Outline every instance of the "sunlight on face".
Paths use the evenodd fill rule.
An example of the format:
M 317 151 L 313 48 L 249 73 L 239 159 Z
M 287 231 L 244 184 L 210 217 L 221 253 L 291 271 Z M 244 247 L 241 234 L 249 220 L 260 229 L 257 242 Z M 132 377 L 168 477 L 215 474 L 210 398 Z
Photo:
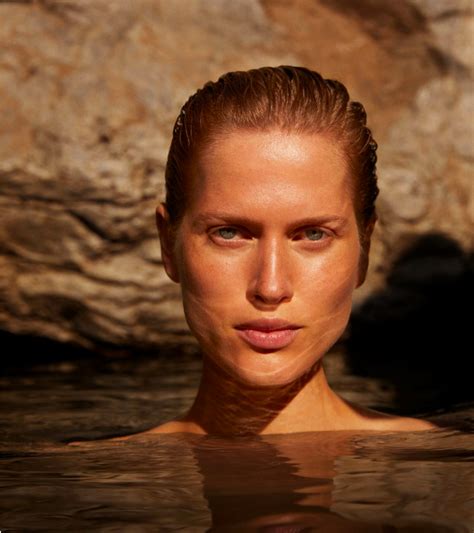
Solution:
M 297 379 L 318 361 L 343 333 L 350 314 L 353 291 L 357 285 L 360 247 L 346 164 L 336 145 L 324 136 L 313 134 L 289 134 L 278 131 L 260 132 L 236 131 L 218 139 L 195 163 L 188 185 L 188 204 L 176 237 L 175 260 L 181 286 L 186 318 L 206 357 L 210 357 L 237 380 L 254 385 L 281 385 Z M 258 345 L 265 333 L 246 336 L 236 326 L 263 318 L 276 318 L 288 321 L 294 329 L 276 347 L 264 348 Z

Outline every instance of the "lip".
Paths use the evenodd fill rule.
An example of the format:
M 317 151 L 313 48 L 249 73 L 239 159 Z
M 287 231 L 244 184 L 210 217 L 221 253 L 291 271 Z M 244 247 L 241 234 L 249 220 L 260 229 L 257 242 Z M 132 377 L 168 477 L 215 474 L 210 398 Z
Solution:
M 295 338 L 301 326 L 289 322 L 281 319 L 260 319 L 240 324 L 235 326 L 238 336 L 248 343 L 251 346 L 256 349 L 271 350 L 281 349 L 289 345 Z
M 264 332 L 268 332 L 280 330 L 294 330 L 302 328 L 300 325 L 294 324 L 282 319 L 274 318 L 268 318 L 266 319 L 259 319 L 239 324 L 234 327 L 238 330 L 246 330 L 250 329 Z

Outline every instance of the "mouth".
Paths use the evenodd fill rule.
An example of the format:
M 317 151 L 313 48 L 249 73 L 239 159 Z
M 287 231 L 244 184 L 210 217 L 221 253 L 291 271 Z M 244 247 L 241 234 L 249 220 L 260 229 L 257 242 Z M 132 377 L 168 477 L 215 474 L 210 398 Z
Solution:
M 279 319 L 258 319 L 260 320 L 251 321 L 235 326 L 238 336 L 248 343 L 252 348 L 263 350 L 274 350 L 281 349 L 289 345 L 295 338 L 302 326 L 298 325 Z

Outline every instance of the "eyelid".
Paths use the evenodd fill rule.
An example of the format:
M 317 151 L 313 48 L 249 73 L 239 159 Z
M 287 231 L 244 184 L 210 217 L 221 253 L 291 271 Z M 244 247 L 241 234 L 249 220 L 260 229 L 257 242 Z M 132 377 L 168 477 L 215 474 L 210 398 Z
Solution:
M 238 233 L 244 235 L 248 235 L 249 231 L 244 228 L 235 225 L 229 224 L 224 224 L 221 226 L 215 226 L 209 229 L 209 233 L 213 235 L 217 233 L 220 229 L 229 229 L 234 230 Z M 292 235 L 296 235 L 312 229 L 320 231 L 326 235 L 330 237 L 333 233 L 332 231 L 326 228 L 322 228 L 319 226 L 304 226 L 303 228 L 299 228 L 291 232 Z
M 209 231 L 209 235 L 213 237 L 215 237 L 222 241 L 226 241 L 231 242 L 238 239 L 225 239 L 219 236 L 218 232 L 220 231 L 218 230 L 226 229 L 235 230 L 237 234 L 240 234 L 241 236 L 245 236 L 245 231 L 241 228 L 237 226 L 233 225 L 222 225 L 220 226 L 212 227 Z
M 219 239 L 221 241 L 233 242 L 243 238 L 247 238 L 251 237 L 250 232 L 244 228 L 232 224 L 225 225 L 215 226 L 209 229 L 208 233 L 211 237 Z M 303 234 L 308 230 L 314 230 L 321 231 L 324 237 L 316 241 L 306 238 L 300 240 L 305 240 L 309 242 L 315 243 L 323 241 L 329 237 L 333 236 L 333 232 L 331 230 L 317 226 L 308 225 L 297 229 L 291 232 L 290 236 L 293 240 L 298 235 Z M 224 229 L 236 230 L 237 235 L 232 239 L 225 239 L 218 235 L 218 231 Z
M 308 230 L 314 230 L 321 231 L 326 238 L 331 237 L 333 233 L 329 230 L 328 229 L 317 226 L 304 226 L 306 227 L 299 228 L 293 232 L 293 237 L 299 234 L 303 234 Z M 327 240 L 324 238 L 317 241 L 312 241 L 309 239 L 305 239 L 311 242 L 319 242 L 323 240 Z

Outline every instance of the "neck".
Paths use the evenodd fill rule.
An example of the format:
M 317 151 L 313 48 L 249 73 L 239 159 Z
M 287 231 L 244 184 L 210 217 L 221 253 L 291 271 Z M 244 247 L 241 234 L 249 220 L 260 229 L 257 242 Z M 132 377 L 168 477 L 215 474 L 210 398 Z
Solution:
M 288 384 L 268 387 L 254 387 L 238 382 L 209 358 L 203 355 L 203 371 L 198 393 L 193 405 L 183 421 L 199 426 L 205 433 L 217 435 L 248 435 L 278 433 L 287 433 L 336 429 L 337 423 L 347 406 L 329 387 L 321 361 L 317 362 L 314 366 L 298 379 Z

